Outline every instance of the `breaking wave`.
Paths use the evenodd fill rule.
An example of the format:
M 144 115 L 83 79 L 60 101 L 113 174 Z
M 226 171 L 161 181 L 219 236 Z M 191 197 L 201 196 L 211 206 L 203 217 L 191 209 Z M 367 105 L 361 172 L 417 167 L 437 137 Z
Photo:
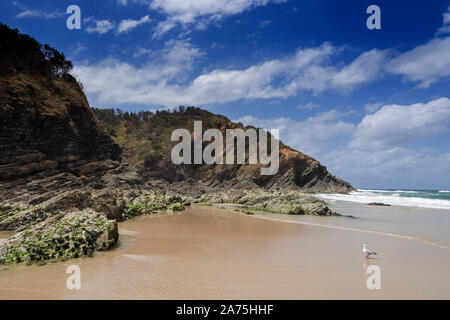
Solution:
M 366 189 L 362 189 L 357 191 L 346 194 L 321 194 L 317 196 L 323 199 L 330 200 L 347 201 L 366 204 L 374 202 L 383 203 L 398 206 L 415 207 L 450 210 L 450 192 L 446 190 L 437 191 L 427 190 L 386 190 Z

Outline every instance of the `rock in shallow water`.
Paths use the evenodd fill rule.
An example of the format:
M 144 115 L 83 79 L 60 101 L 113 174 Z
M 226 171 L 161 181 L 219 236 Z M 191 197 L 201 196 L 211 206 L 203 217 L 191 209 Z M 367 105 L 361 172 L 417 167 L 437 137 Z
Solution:
M 387 204 L 379 202 L 371 202 L 373 203 L 368 203 L 368 205 L 375 206 L 392 206 L 389 204 Z
M 270 191 L 262 189 L 248 190 L 239 190 L 231 189 L 225 192 L 219 192 L 206 194 L 196 200 L 196 202 L 205 203 L 230 203 L 240 205 L 248 209 L 273 213 L 289 214 L 296 215 L 308 215 L 331 216 L 340 216 L 340 214 L 336 213 L 329 209 L 323 201 L 310 194 L 303 193 L 302 191 L 296 190 Z

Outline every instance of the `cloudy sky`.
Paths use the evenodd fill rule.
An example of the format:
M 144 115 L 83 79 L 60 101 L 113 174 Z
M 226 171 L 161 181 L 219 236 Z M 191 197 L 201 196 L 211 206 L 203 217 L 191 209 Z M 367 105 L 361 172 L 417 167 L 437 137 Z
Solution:
M 0 21 L 61 50 L 75 62 L 73 74 L 83 83 L 91 105 L 97 107 L 120 107 L 127 110 L 152 110 L 183 105 L 196 105 L 244 123 L 267 128 L 280 128 L 281 141 L 316 158 L 334 174 L 361 188 L 450 189 L 450 1 L 393 1 L 255 0 L 141 0 L 65 1 L 1 0 L 0 5 Z M 73 3 L 80 6 L 82 19 L 81 30 L 67 30 L 66 25 L 66 8 Z M 381 30 L 368 30 L 366 26 L 366 8 L 375 3 L 381 8 Z

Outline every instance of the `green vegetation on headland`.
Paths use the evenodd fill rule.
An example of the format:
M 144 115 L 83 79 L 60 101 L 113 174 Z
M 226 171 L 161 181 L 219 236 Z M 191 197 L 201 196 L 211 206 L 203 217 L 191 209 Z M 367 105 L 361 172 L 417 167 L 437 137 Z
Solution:
M 123 111 L 120 109 L 107 109 L 91 108 L 105 129 L 111 136 L 125 151 L 124 156 L 127 162 L 133 165 L 140 164 L 150 170 L 158 161 L 163 160 L 169 162 L 171 151 L 175 143 L 171 141 L 171 135 L 174 130 L 180 128 L 184 128 L 189 129 L 193 128 L 194 121 L 203 121 L 203 125 L 209 128 L 216 128 L 225 127 L 229 121 L 225 116 L 217 115 L 195 107 L 187 107 L 182 106 L 173 110 L 159 110 L 155 112 L 147 111 L 133 112 Z
M 229 184 L 236 188 L 249 189 L 257 187 L 276 189 L 285 188 L 302 188 L 304 192 L 345 192 L 354 190 L 350 184 L 331 175 L 318 161 L 287 146 L 280 141 L 279 174 L 266 176 L 260 174 L 262 163 L 248 165 L 248 145 L 245 151 L 246 164 L 216 164 L 210 165 L 202 164 L 188 165 L 190 164 L 174 165 L 171 160 L 171 150 L 178 142 L 171 141 L 171 133 L 181 127 L 193 133 L 194 121 L 201 121 L 203 130 L 214 128 L 219 129 L 224 136 L 227 130 L 241 129 L 245 130 L 253 127 L 233 122 L 225 116 L 212 113 L 193 106 L 186 107 L 180 106 L 171 110 L 130 112 L 119 109 L 104 109 L 92 108 L 95 114 L 111 137 L 123 150 L 122 159 L 139 170 L 146 175 L 172 182 L 184 181 L 191 179 L 212 183 L 213 178 L 216 186 Z

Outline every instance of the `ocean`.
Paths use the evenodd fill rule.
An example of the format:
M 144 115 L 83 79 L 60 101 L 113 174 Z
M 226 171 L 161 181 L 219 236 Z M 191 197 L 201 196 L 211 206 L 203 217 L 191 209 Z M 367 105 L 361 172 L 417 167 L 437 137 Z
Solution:
M 378 202 L 397 206 L 414 207 L 450 210 L 450 190 L 399 190 L 377 189 L 358 189 L 360 190 L 346 194 L 321 194 L 317 196 L 325 200 L 332 201 L 346 201 L 366 204 L 374 202 Z

